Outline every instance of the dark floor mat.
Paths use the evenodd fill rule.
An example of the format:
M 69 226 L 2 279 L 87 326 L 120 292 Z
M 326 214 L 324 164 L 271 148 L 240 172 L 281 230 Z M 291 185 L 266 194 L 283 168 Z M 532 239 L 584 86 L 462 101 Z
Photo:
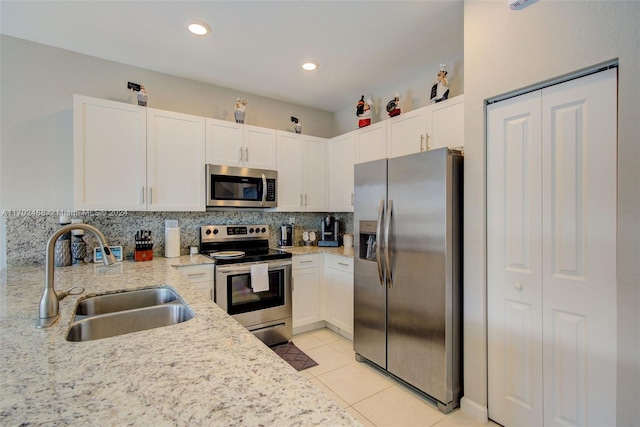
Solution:
M 271 347 L 273 351 L 286 361 L 297 370 L 301 371 L 319 364 L 294 345 L 292 341 L 287 343 Z

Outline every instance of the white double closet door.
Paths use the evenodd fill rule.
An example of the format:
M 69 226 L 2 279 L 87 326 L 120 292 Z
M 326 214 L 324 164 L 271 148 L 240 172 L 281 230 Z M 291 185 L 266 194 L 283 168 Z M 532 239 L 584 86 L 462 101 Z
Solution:
M 616 422 L 616 316 L 617 69 L 611 69 L 492 104 L 487 109 L 487 145 L 488 403 L 489 418 L 505 426 L 614 426 Z

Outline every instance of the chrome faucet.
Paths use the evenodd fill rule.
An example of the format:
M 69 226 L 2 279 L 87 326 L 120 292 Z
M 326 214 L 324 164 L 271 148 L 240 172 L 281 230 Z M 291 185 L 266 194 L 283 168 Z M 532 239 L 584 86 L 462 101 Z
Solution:
M 64 226 L 53 233 L 47 242 L 46 249 L 44 293 L 41 298 L 39 306 L 39 318 L 36 324 L 36 328 L 45 328 L 54 324 L 59 316 L 59 305 L 60 295 L 54 290 L 54 260 L 55 242 L 61 235 L 75 229 L 81 229 L 93 233 L 98 240 L 103 252 L 103 261 L 105 265 L 110 265 L 116 262 L 115 256 L 111 252 L 104 236 L 98 229 L 90 225 L 82 223 L 77 223 Z

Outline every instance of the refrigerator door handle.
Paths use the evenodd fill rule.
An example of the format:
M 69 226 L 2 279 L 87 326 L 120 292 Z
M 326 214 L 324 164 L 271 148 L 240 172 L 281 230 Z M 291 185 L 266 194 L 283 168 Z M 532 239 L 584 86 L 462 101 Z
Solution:
M 384 280 L 382 260 L 381 253 L 382 231 L 382 227 L 384 216 L 384 200 L 380 200 L 376 230 L 376 260 L 379 277 L 381 287 L 385 285 Z
M 390 199 L 388 202 L 385 225 L 384 235 L 384 253 L 386 273 L 387 279 L 388 287 L 391 288 L 393 284 L 393 279 L 391 267 L 390 244 L 389 245 L 390 237 L 390 232 L 392 215 L 393 207 L 393 200 Z

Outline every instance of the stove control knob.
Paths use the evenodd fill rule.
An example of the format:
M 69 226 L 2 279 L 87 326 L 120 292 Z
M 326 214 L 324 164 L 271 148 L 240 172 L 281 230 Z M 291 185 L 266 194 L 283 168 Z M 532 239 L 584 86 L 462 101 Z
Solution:
M 266 232 L 266 228 L 263 227 L 261 230 L 262 233 L 265 233 Z
M 254 233 L 254 228 L 250 228 L 249 231 L 249 233 Z
M 205 232 L 205 234 L 209 235 L 213 232 L 209 229 L 207 229 Z
M 220 232 L 219 231 L 217 228 L 213 230 L 213 234 L 216 235 Z

